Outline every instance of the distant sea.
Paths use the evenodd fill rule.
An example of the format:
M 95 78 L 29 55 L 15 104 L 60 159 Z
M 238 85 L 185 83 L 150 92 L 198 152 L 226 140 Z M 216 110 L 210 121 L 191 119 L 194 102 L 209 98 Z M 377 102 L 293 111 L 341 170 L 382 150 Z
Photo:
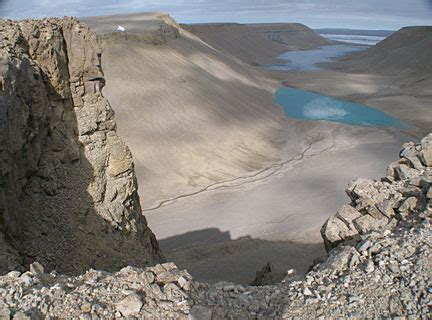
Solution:
M 324 37 L 328 39 L 347 43 L 358 44 L 368 45 L 372 46 L 385 39 L 386 37 L 375 36 L 361 35 L 350 35 L 330 34 L 320 34 Z
M 328 39 L 348 43 L 355 44 L 359 44 L 372 46 L 383 40 L 387 37 L 393 33 L 393 31 L 385 30 L 364 30 L 342 29 L 317 29 L 316 32 L 320 33 L 320 35 Z

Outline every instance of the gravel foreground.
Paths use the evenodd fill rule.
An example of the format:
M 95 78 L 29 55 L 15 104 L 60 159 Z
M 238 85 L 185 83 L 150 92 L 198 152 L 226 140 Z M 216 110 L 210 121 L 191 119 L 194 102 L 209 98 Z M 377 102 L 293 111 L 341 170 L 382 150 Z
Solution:
M 49 318 L 112 319 L 116 318 L 139 319 L 164 318 L 187 319 L 258 319 L 289 318 L 302 319 L 319 318 L 323 319 L 340 317 L 357 318 L 431 319 L 432 293 L 431 269 L 432 259 L 430 250 L 432 242 L 431 226 L 432 200 L 432 134 L 428 134 L 419 144 L 409 143 L 403 145 L 400 160 L 390 165 L 387 176 L 380 181 L 358 179 L 350 184 L 347 190 L 352 202 L 327 221 L 322 230 L 323 237 L 329 252 L 329 256 L 313 266 L 305 277 L 296 277 L 293 270 L 288 271 L 284 280 L 277 285 L 250 286 L 246 287 L 225 282 L 212 285 L 195 282 L 187 271 L 181 271 L 171 262 L 143 269 L 127 267 L 116 273 L 92 270 L 76 277 L 70 277 L 53 272 L 44 274 L 43 266 L 35 261 L 27 272 L 12 271 L 0 278 L 0 318 L 27 319 Z M 261 274 L 261 285 L 273 274 Z

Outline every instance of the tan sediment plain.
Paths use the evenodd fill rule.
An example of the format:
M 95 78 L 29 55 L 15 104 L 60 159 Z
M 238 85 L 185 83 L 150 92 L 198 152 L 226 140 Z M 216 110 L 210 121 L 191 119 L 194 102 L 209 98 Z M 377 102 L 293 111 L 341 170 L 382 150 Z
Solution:
M 381 177 L 387 164 L 393 160 L 403 141 L 412 140 L 406 133 L 391 129 L 350 126 L 335 123 L 299 121 L 285 118 L 281 109 L 273 104 L 273 93 L 284 79 L 292 80 L 295 75 L 306 85 L 308 79 L 318 87 L 319 83 L 311 80 L 315 74 L 270 73 L 252 66 L 229 54 L 229 49 L 217 49 L 179 27 L 169 16 L 161 14 L 136 14 L 83 19 L 98 33 L 103 48 L 102 64 L 107 84 L 103 91 L 116 113 L 119 133 L 132 150 L 136 167 L 140 195 L 151 229 L 155 232 L 168 259 L 193 272 L 196 279 L 209 281 L 228 280 L 247 284 L 266 261 L 271 261 L 280 272 L 293 267 L 304 273 L 313 259 L 324 252 L 317 228 L 346 201 L 337 194 L 356 176 Z M 359 94 L 374 94 L 367 82 L 357 88 Z M 114 32 L 119 24 L 127 28 L 125 33 Z

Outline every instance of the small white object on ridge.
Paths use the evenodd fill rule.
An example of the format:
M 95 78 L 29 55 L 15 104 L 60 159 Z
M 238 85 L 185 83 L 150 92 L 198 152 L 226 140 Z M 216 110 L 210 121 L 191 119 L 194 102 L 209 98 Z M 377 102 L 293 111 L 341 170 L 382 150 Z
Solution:
M 117 30 L 123 32 L 125 32 L 126 29 L 122 26 L 118 26 Z

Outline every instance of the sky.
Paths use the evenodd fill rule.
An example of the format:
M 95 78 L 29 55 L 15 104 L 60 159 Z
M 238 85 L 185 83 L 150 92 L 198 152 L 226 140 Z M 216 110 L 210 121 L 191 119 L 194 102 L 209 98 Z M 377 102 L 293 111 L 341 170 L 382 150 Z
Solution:
M 181 23 L 226 22 L 252 23 L 261 22 L 299 22 L 314 28 L 321 28 L 330 27 L 339 28 L 396 30 L 404 26 L 413 25 L 432 25 L 432 0 L 287 0 L 175 0 L 171 1 L 122 0 L 0 0 L 0 17 L 5 18 L 20 19 L 34 17 L 59 16 L 69 15 L 78 17 L 83 16 L 106 15 L 120 13 L 159 11 L 167 12 Z

